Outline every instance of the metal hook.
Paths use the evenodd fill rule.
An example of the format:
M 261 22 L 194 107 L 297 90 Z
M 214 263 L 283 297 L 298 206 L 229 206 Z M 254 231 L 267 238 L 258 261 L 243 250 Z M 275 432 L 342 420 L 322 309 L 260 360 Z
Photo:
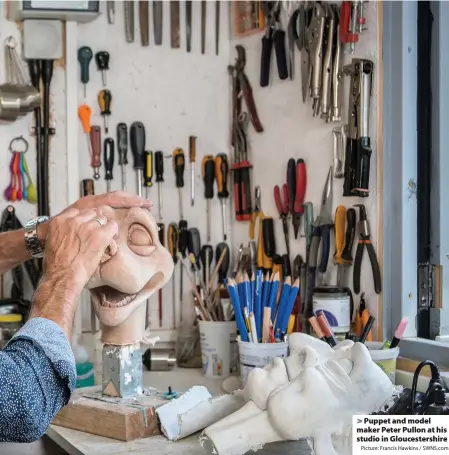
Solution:
M 28 151 L 29 145 L 25 138 L 21 135 L 12 139 L 10 143 L 8 148 L 11 153 L 19 152 L 21 153 L 25 153 Z M 22 151 L 13 149 L 13 145 L 15 141 L 20 142 L 21 142 L 25 145 L 25 149 L 23 150 Z
M 5 40 L 5 45 L 6 45 L 11 48 L 15 48 L 17 46 L 17 42 L 14 38 L 14 37 L 10 35 Z

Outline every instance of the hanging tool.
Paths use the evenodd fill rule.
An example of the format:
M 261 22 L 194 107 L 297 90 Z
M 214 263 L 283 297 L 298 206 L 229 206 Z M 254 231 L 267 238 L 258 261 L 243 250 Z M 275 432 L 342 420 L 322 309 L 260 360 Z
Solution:
M 289 2 L 283 2 L 283 6 L 285 7 L 287 14 L 287 19 L 288 27 L 287 25 L 288 48 L 288 63 L 289 79 L 292 80 L 294 79 L 295 45 L 301 52 L 302 42 L 300 33 L 303 33 L 304 30 L 298 31 L 299 27 L 300 8 L 292 10 L 293 8 L 293 2 L 287 1 Z
M 215 175 L 217 183 L 218 197 L 220 200 L 222 212 L 222 218 L 223 236 L 224 240 L 227 240 L 227 215 L 226 211 L 227 199 L 229 196 L 228 186 L 229 180 L 229 166 L 228 159 L 226 154 L 218 154 L 215 160 Z
M 203 179 L 205 187 L 204 194 L 207 204 L 207 242 L 209 243 L 211 240 L 211 202 L 210 202 L 214 195 L 215 166 L 215 161 L 213 155 L 205 155 L 202 161 L 202 171 Z
M 334 127 L 332 131 L 333 135 L 333 148 L 334 170 L 334 178 L 344 178 L 345 160 L 346 138 L 347 125 L 339 125 L 341 126 Z
M 153 19 L 154 37 L 156 45 L 162 45 L 163 33 L 163 0 L 153 0 Z
M 341 122 L 341 110 L 342 88 L 342 58 L 343 54 L 341 48 L 340 31 L 341 26 L 340 21 L 340 12 L 337 5 L 332 5 L 335 23 L 335 31 L 333 41 L 332 66 L 331 85 L 331 101 L 330 122 Z
M 360 300 L 359 308 L 356 312 L 354 324 L 354 332 L 359 338 L 370 317 L 369 311 L 366 305 L 365 297 L 365 293 L 361 293 Z M 367 341 L 372 341 L 372 335 L 371 330 L 366 340 Z
M 315 221 L 311 245 L 311 251 L 313 248 L 315 257 L 318 253 L 318 248 L 322 239 L 321 254 L 321 258 L 318 266 L 321 277 L 319 284 L 323 284 L 324 276 L 327 269 L 330 245 L 330 231 L 334 224 L 331 215 L 333 195 L 332 178 L 332 167 L 330 167 L 324 187 L 321 200 L 321 207 L 319 215 Z M 312 253 L 310 253 L 309 259 L 312 259 Z M 313 263 L 317 260 L 313 259 Z
M 80 63 L 81 75 L 81 81 L 84 85 L 84 98 L 86 98 L 87 88 L 87 84 L 90 78 L 89 75 L 89 66 L 93 56 L 93 53 L 91 48 L 87 46 L 83 46 L 78 49 L 78 62 Z
M 91 165 L 94 170 L 94 179 L 98 180 L 100 178 L 101 156 L 102 143 L 101 138 L 101 127 L 96 125 L 92 125 L 90 132 L 90 140 L 92 148 L 92 156 Z
M 221 242 L 216 246 L 215 255 L 215 261 L 217 265 L 224 250 L 226 250 L 224 258 L 218 270 L 218 282 L 219 286 L 224 284 L 224 282 L 228 274 L 230 263 L 230 256 L 229 247 L 225 242 Z
M 323 43 L 326 15 L 324 7 L 318 3 L 314 3 L 312 13 L 310 24 L 307 30 L 307 38 L 309 42 L 309 48 L 311 71 L 310 88 L 311 86 L 311 97 L 313 101 L 312 109 L 313 111 L 313 116 L 317 116 L 319 112 L 320 104 L 319 102 L 322 88 L 322 70 L 323 64 L 322 60 L 323 56 Z
M 179 0 L 170 0 L 170 10 L 171 32 L 171 48 L 180 48 L 180 4 Z
M 343 248 L 340 254 L 336 251 L 337 256 L 334 255 L 334 259 L 338 265 L 337 281 L 337 285 L 348 286 L 348 281 L 346 274 L 347 270 L 351 267 L 353 263 L 352 250 L 355 238 L 356 222 L 356 213 L 353 208 L 349 208 L 346 212 L 346 232 L 344 233 Z M 343 231 L 345 226 L 345 220 L 338 219 L 336 212 L 335 225 L 335 235 L 337 239 L 337 231 L 339 231 L 339 236 L 341 236 L 341 228 L 337 225 L 343 223 Z
M 188 227 L 187 221 L 181 219 L 177 227 L 179 228 L 178 235 L 178 250 L 182 257 L 186 259 L 189 238 Z M 179 289 L 180 295 L 180 322 L 182 322 L 183 316 L 183 308 L 182 304 L 183 300 L 183 267 L 180 267 L 180 291 Z
M 191 47 L 192 25 L 192 0 L 186 0 L 185 4 L 186 10 L 185 8 L 186 26 L 186 46 L 187 52 L 191 52 Z
M 141 46 L 149 46 L 149 0 L 139 0 L 139 22 L 140 28 Z
M 200 255 L 201 263 L 203 271 L 203 278 L 204 282 L 207 286 L 210 280 L 211 272 L 211 266 L 214 254 L 213 249 L 211 245 L 203 245 L 201 249 Z
M 220 27 L 220 9 L 221 5 L 220 0 L 216 0 L 215 5 L 215 48 L 216 54 L 218 57 L 219 53 L 219 47 Z
M 293 207 L 293 211 L 292 222 L 294 229 L 294 234 L 295 238 L 297 240 L 299 231 L 301 217 L 304 212 L 304 201 L 307 183 L 307 178 L 306 167 L 305 163 L 303 159 L 298 159 L 296 165 L 295 173 L 295 177 L 296 178 L 292 179 L 292 169 L 291 167 L 287 169 L 287 184 L 290 189 L 288 193 L 292 193 L 291 189 L 293 186 L 293 181 L 295 186 L 295 194 Z M 290 178 L 290 184 L 289 181 L 289 176 Z
M 331 112 L 330 107 L 331 105 L 332 57 L 334 49 L 334 44 L 336 21 L 334 13 L 333 5 L 326 3 L 322 3 L 326 18 L 323 36 L 322 59 L 321 93 L 320 94 L 320 109 L 321 113 L 320 117 L 328 122 L 330 119 Z
M 115 0 L 108 0 L 106 1 L 107 5 L 107 14 L 108 24 L 112 25 L 113 24 L 115 23 Z
M 366 247 L 370 261 L 373 275 L 374 289 L 377 294 L 381 293 L 382 286 L 380 270 L 378 260 L 371 241 L 369 224 L 367 218 L 365 205 L 359 204 L 355 206 L 360 208 L 360 213 L 357 230 L 359 237 L 354 264 L 353 275 L 353 287 L 355 295 L 360 293 L 360 280 L 362 260 L 365 247 Z
M 90 154 L 92 161 L 93 159 L 93 153 L 90 134 L 91 132 L 91 126 L 90 122 L 91 114 L 91 110 L 89 106 L 85 105 L 81 105 L 78 109 L 78 115 L 81 122 L 84 133 L 85 133 L 88 145 L 89 154 Z
M 276 249 L 274 231 L 274 220 L 270 217 L 264 217 L 262 224 L 263 235 L 264 261 L 264 268 L 267 270 L 272 268 L 273 258 L 276 253 Z
M 274 44 L 279 78 L 283 80 L 288 78 L 287 60 L 285 46 L 285 31 L 281 29 L 280 12 L 281 1 L 276 1 L 272 2 L 262 1 L 261 4 L 266 20 L 265 27 L 265 33 L 262 39 L 261 67 L 260 76 L 260 86 L 265 87 L 269 85 L 272 48 Z
M 349 51 L 352 55 L 355 50 L 355 46 L 358 41 L 360 35 L 363 31 L 366 20 L 364 14 L 364 1 L 356 0 L 358 1 L 342 1 L 340 9 L 340 41 L 345 44 L 349 44 Z
M 284 184 L 282 188 L 283 188 L 283 201 L 281 195 L 280 188 L 277 184 L 274 188 L 274 198 L 277 210 L 280 217 L 282 221 L 284 237 L 288 256 L 290 256 L 289 236 L 288 231 L 288 223 L 287 219 L 289 211 L 289 197 L 287 184 Z
M 145 151 L 144 156 L 144 176 L 145 196 L 147 200 L 149 197 L 149 190 L 153 185 L 152 181 L 153 175 L 153 152 L 151 151 Z
M 295 318 L 294 326 L 292 332 L 300 332 L 302 327 L 302 308 L 301 304 L 303 300 L 303 296 L 305 291 L 306 280 L 302 281 L 301 276 L 302 269 L 304 264 L 301 256 L 297 255 L 293 261 L 292 274 L 292 282 L 295 282 L 299 277 L 300 281 L 300 291 L 297 296 L 292 310 L 292 314 Z
M 158 302 L 159 324 L 160 329 L 163 325 L 163 299 L 162 288 L 160 288 L 158 292 Z M 162 246 L 165 246 L 165 225 L 162 223 L 157 223 L 158 229 L 159 229 L 158 234 L 159 240 Z M 147 318 L 148 320 L 148 315 Z
M 372 88 L 373 66 L 373 62 L 369 60 L 359 59 L 352 59 L 352 63 L 344 67 L 343 72 L 351 77 L 349 97 L 348 132 L 346 144 L 345 169 L 345 177 L 343 191 L 343 196 L 350 196 L 369 197 L 369 181 L 371 149 L 369 131 L 369 122 L 370 100 Z
M 200 234 L 198 228 L 190 228 L 188 231 L 188 238 L 187 249 L 189 254 L 193 254 L 195 258 L 195 262 L 197 266 L 196 268 L 194 264 L 192 264 L 192 270 L 195 275 L 195 282 L 197 287 L 199 287 L 200 280 L 197 272 L 200 266 L 200 257 L 201 247 Z
M 164 170 L 163 155 L 163 151 L 155 151 L 155 164 L 156 182 L 158 186 L 158 206 L 159 218 L 161 221 L 163 217 L 162 214 L 162 207 L 163 203 L 162 196 L 162 184 L 164 181 L 163 176 Z
M 172 280 L 172 306 L 173 328 L 176 328 L 177 324 L 176 311 L 176 292 L 175 277 L 178 259 L 177 255 L 178 253 L 178 249 L 179 237 L 178 226 L 174 223 L 170 223 L 167 233 L 168 249 L 172 257 L 174 265 L 174 268 Z
M 338 286 L 342 285 L 342 270 L 344 266 L 344 263 L 342 259 L 342 254 L 344 249 L 345 243 L 345 233 L 346 213 L 346 209 L 344 205 L 340 205 L 336 208 L 334 224 L 335 246 L 334 260 L 337 265 L 337 284 Z
M 111 107 L 112 95 L 110 91 L 108 90 L 103 90 L 99 92 L 98 97 L 98 101 L 101 112 L 102 117 L 103 115 L 105 132 L 108 133 L 108 119 L 111 114 Z
M 184 177 L 185 161 L 184 150 L 178 148 L 173 151 L 172 157 L 173 167 L 175 174 L 176 182 L 176 186 L 178 189 L 178 196 L 179 204 L 180 218 L 182 221 L 183 217 L 182 190 L 184 186 Z
M 133 157 L 133 167 L 136 171 L 137 183 L 137 194 L 142 197 L 142 190 L 143 174 L 145 162 L 145 156 L 144 158 L 146 136 L 145 133 L 145 128 L 142 122 L 133 122 L 130 129 L 130 136 L 131 150 Z
M 107 183 L 107 192 L 111 192 L 111 181 L 113 178 L 113 168 L 114 164 L 115 146 L 113 138 L 106 138 L 103 145 L 103 151 L 104 155 L 103 158 L 105 166 L 105 179 Z
M 107 86 L 107 72 L 109 69 L 110 54 L 106 51 L 100 51 L 95 54 L 95 60 L 97 68 L 97 70 L 101 72 L 103 88 Z
M 257 221 L 259 218 L 259 229 L 257 247 L 256 262 L 257 268 L 266 268 L 265 265 L 268 265 L 268 261 L 264 266 L 264 259 L 265 257 L 263 247 L 263 230 L 262 225 L 264 217 L 264 213 L 261 209 L 261 190 L 260 186 L 255 186 L 255 205 L 250 224 L 249 231 L 249 236 L 250 240 L 254 240 L 256 237 L 255 230 Z
M 205 53 L 206 37 L 206 19 L 207 9 L 206 11 L 207 6 L 207 2 L 206 0 L 202 0 L 201 3 L 201 51 L 203 55 Z
M 116 130 L 117 134 L 117 143 L 119 159 L 119 164 L 121 168 L 122 191 L 126 191 L 126 167 L 125 167 L 128 163 L 127 157 L 128 145 L 128 134 L 127 125 L 124 123 L 119 123 Z
M 125 37 L 127 42 L 130 43 L 134 42 L 134 1 L 124 1 L 124 12 L 125 32 Z
M 195 192 L 195 170 L 196 148 L 196 137 L 194 136 L 190 136 L 189 139 L 189 155 L 190 161 L 191 177 L 190 181 L 191 197 L 191 206 L 194 206 Z

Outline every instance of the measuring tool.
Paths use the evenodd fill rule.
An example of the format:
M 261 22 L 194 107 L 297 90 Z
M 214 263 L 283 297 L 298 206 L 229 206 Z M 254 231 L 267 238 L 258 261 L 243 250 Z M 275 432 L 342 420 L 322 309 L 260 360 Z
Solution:
M 176 328 L 177 324 L 176 311 L 176 293 L 175 276 L 177 265 L 178 259 L 177 255 L 178 251 L 179 235 L 178 228 L 176 223 L 171 223 L 168 228 L 167 236 L 168 244 L 168 249 L 172 257 L 174 265 L 174 268 L 172 280 L 172 294 L 173 328 Z
M 143 154 L 145 155 L 144 170 L 144 183 L 146 195 L 145 196 L 147 200 L 149 196 L 149 190 L 153 185 L 152 181 L 153 173 L 153 152 L 151 151 L 147 151 Z
M 115 148 L 114 140 L 111 138 L 106 138 L 103 145 L 103 151 L 104 155 L 103 156 L 105 167 L 105 179 L 107 183 L 107 192 L 111 192 L 111 181 L 113 178 L 113 172 Z
M 95 60 L 97 67 L 98 71 L 100 71 L 102 76 L 102 81 L 103 87 L 107 87 L 107 72 L 109 69 L 109 64 L 110 56 L 108 52 L 106 51 L 100 51 L 95 54 Z
M 163 155 L 163 151 L 157 151 L 155 154 L 155 165 L 156 177 L 156 181 L 158 188 L 158 205 L 159 219 L 163 219 L 162 212 L 162 203 L 163 205 L 162 196 L 162 182 L 164 182 L 163 175 L 164 170 Z
M 126 169 L 125 167 L 128 163 L 127 157 L 128 147 L 128 131 L 126 123 L 119 123 L 116 130 L 117 136 L 117 143 L 119 159 L 119 164 L 121 167 L 122 191 L 126 191 Z
M 213 155 L 205 155 L 202 161 L 202 171 L 203 179 L 205 187 L 204 196 L 207 202 L 207 242 L 210 242 L 211 238 L 211 223 L 210 202 L 214 195 L 214 190 L 213 186 L 215 177 L 215 161 Z
M 145 128 L 142 122 L 135 122 L 131 124 L 130 135 L 131 151 L 133 155 L 133 166 L 136 172 L 137 180 L 137 194 L 142 197 L 142 175 L 144 170 L 144 166 L 145 136 Z
M 174 150 L 172 155 L 173 167 L 175 173 L 176 181 L 176 186 L 178 189 L 179 206 L 180 214 L 180 219 L 183 220 L 182 191 L 183 186 L 184 188 L 184 180 L 185 160 L 184 151 L 179 148 Z
M 86 136 L 88 147 L 89 153 L 92 158 L 93 154 L 90 136 L 91 128 L 90 122 L 91 114 L 91 110 L 89 106 L 85 104 L 82 105 L 78 107 L 78 115 L 82 125 L 83 130 Z
M 196 137 L 194 136 L 190 136 L 189 139 L 189 156 L 190 160 L 191 178 L 190 186 L 191 190 L 191 206 L 194 206 L 195 192 L 195 170 L 196 148 Z
M 163 325 L 163 299 L 162 288 L 160 288 L 158 292 L 158 301 L 159 323 L 160 329 Z M 159 223 L 157 224 L 159 229 L 158 234 L 160 243 L 164 246 L 165 246 L 165 226 L 163 223 Z
M 218 196 L 220 200 L 221 204 L 222 212 L 222 217 L 223 235 L 225 241 L 227 238 L 227 220 L 226 211 L 227 199 L 229 196 L 228 184 L 229 182 L 229 166 L 228 159 L 226 154 L 218 154 L 215 160 L 215 173 L 217 184 L 218 192 Z
M 188 223 L 184 220 L 180 220 L 178 225 L 179 229 L 178 234 L 178 250 L 184 259 L 186 257 L 188 242 L 189 235 L 188 230 Z M 183 269 L 184 268 L 180 267 L 180 290 L 179 288 L 180 296 L 180 323 L 183 319 L 183 304 L 182 306 L 183 298 Z
M 105 132 L 108 133 L 108 118 L 111 114 L 111 109 L 112 95 L 110 91 L 108 90 L 103 90 L 99 92 L 98 97 L 98 101 L 101 112 L 102 117 L 103 116 Z
M 77 55 L 79 64 L 80 62 L 81 76 L 81 81 L 84 85 L 84 98 L 86 98 L 87 84 L 89 81 L 89 66 L 91 61 L 93 57 L 93 53 L 91 48 L 87 46 L 83 46 L 78 49 L 78 53 Z

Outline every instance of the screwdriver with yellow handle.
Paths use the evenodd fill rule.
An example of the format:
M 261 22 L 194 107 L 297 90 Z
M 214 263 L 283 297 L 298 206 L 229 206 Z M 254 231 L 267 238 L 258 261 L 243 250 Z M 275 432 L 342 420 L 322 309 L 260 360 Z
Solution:
M 338 269 L 337 274 L 337 285 L 340 286 L 341 284 L 343 273 L 342 269 L 345 267 L 344 263 L 342 259 L 342 254 L 344 249 L 345 243 L 345 235 L 346 213 L 346 209 L 344 205 L 340 205 L 336 208 L 335 217 L 334 227 L 335 241 L 335 247 L 334 260 L 337 265 Z
M 167 237 L 168 249 L 172 257 L 174 265 L 174 269 L 172 279 L 172 308 L 173 328 L 176 328 L 177 324 L 176 309 L 176 292 L 175 279 L 176 267 L 178 260 L 178 252 L 179 232 L 176 223 L 170 223 L 167 233 Z
M 218 196 L 220 200 L 221 204 L 222 211 L 222 215 L 223 237 L 226 242 L 227 239 L 227 220 L 226 211 L 227 199 L 229 196 L 228 184 L 229 182 L 229 165 L 228 158 L 226 154 L 218 154 L 215 160 L 215 175 L 217 183 L 218 192 Z
M 149 195 L 149 188 L 151 188 L 153 184 L 152 182 L 153 174 L 153 152 L 151 151 L 145 151 L 144 172 L 144 183 L 146 195 L 146 199 L 148 199 Z
M 111 109 L 112 95 L 110 91 L 108 90 L 101 90 L 98 95 L 98 101 L 101 113 L 102 117 L 103 116 L 105 132 L 108 133 L 108 118 L 111 114 Z
M 205 187 L 204 196 L 207 202 L 207 243 L 209 243 L 211 239 L 211 217 L 210 202 L 214 195 L 214 190 L 213 186 L 215 178 L 215 161 L 213 155 L 207 155 L 203 157 L 202 164 L 202 174 Z

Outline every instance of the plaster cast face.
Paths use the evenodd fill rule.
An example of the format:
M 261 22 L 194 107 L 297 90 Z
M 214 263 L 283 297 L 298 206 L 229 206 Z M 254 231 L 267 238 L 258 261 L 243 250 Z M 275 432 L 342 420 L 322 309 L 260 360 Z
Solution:
M 158 227 L 153 217 L 148 210 L 140 208 L 130 209 L 112 209 L 103 214 L 109 219 L 113 219 L 118 223 L 119 229 L 118 234 L 105 253 L 99 266 L 89 281 L 86 287 L 90 290 L 92 296 L 96 314 L 103 325 L 113 327 L 121 324 L 141 305 L 170 279 L 173 271 L 173 262 L 170 253 L 161 245 L 158 235 Z

